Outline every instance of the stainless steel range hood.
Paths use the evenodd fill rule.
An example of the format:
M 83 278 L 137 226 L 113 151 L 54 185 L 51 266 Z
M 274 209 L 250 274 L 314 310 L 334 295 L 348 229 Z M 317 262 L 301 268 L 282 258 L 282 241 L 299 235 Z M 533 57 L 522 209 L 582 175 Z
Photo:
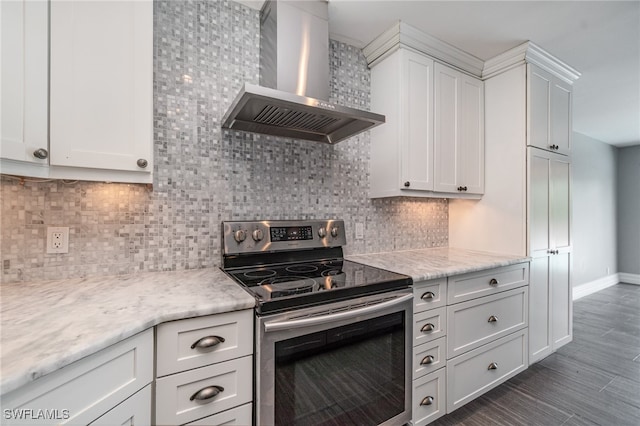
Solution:
M 222 127 L 257 133 L 315 141 L 333 144 L 385 122 L 385 116 L 369 112 L 333 104 L 327 101 L 329 93 L 328 8 L 326 1 L 279 1 L 266 2 L 261 13 L 261 31 L 260 86 L 246 83 L 224 116 Z

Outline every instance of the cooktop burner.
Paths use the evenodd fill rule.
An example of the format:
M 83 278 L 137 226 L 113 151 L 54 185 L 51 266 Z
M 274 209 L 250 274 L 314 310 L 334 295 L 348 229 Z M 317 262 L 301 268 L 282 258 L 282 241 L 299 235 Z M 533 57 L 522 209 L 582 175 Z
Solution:
M 354 297 L 361 295 L 393 290 L 399 288 L 404 288 L 411 284 L 410 278 L 400 274 L 341 259 L 281 265 L 273 265 L 225 270 L 228 274 L 247 289 L 258 301 L 258 312 L 263 313 L 312 305 Z

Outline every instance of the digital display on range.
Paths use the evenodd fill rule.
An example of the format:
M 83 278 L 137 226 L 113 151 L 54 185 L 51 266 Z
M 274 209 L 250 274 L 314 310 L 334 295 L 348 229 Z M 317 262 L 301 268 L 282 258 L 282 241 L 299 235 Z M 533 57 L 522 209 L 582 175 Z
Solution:
M 313 240 L 313 234 L 311 226 L 303 226 L 299 227 L 270 227 L 270 233 L 271 241 L 274 242 L 288 241 L 309 240 Z

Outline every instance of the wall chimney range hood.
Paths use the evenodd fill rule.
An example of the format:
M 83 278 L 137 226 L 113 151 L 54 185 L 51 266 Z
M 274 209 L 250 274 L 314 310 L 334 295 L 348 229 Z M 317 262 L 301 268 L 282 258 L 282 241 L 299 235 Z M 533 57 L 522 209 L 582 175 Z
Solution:
M 328 6 L 326 1 L 279 1 L 267 1 L 261 11 L 260 79 L 260 85 L 246 83 L 231 105 L 224 117 L 222 127 L 250 132 L 333 144 L 385 122 L 385 116 L 369 112 L 333 104 L 327 101 L 329 94 L 329 63 Z

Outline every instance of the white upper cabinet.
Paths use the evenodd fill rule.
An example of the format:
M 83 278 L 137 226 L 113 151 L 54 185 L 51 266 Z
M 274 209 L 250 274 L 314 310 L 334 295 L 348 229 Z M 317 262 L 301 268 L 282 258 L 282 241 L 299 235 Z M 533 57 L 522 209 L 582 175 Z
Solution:
M 528 86 L 529 115 L 528 130 L 529 134 L 528 145 L 563 154 L 569 154 L 571 149 L 571 132 L 572 126 L 571 122 L 572 112 L 572 85 L 533 64 L 527 64 Z
M 52 148 L 51 157 L 52 165 L 144 172 L 152 171 L 152 101 L 153 49 L 152 28 L 153 24 L 152 1 L 106 1 L 102 2 L 68 1 L 51 1 L 51 120 L 50 135 Z
M 31 163 L 41 170 L 48 164 L 48 136 L 47 132 L 48 120 L 47 100 L 48 86 L 48 4 L 44 1 L 1 1 L 0 5 L 1 35 L 1 122 L 0 126 L 1 140 L 1 157 L 5 159 Z
M 372 110 L 386 115 L 386 121 L 384 125 L 372 129 L 371 197 L 381 197 L 402 195 L 402 190 L 432 191 L 434 186 L 433 179 L 433 75 L 434 61 L 422 55 L 403 49 L 399 49 L 372 70 L 372 91 L 371 98 Z
M 477 79 L 438 63 L 435 66 L 435 104 L 434 111 L 435 145 L 434 158 L 435 182 L 434 189 L 439 192 L 484 194 L 484 89 L 483 82 Z
M 458 198 L 479 198 L 484 191 L 484 88 L 481 80 L 437 61 L 444 61 L 462 69 L 480 74 L 482 67 L 482 61 L 400 22 L 363 49 L 371 68 L 371 110 L 386 115 L 386 123 L 371 130 L 371 143 L 370 196 L 374 198 L 400 196 Z
M 153 166 L 153 4 L 151 0 L 133 1 L 81 1 L 54 0 L 44 1 L 2 2 L 2 150 L 0 158 L 3 173 L 42 178 L 151 183 Z

